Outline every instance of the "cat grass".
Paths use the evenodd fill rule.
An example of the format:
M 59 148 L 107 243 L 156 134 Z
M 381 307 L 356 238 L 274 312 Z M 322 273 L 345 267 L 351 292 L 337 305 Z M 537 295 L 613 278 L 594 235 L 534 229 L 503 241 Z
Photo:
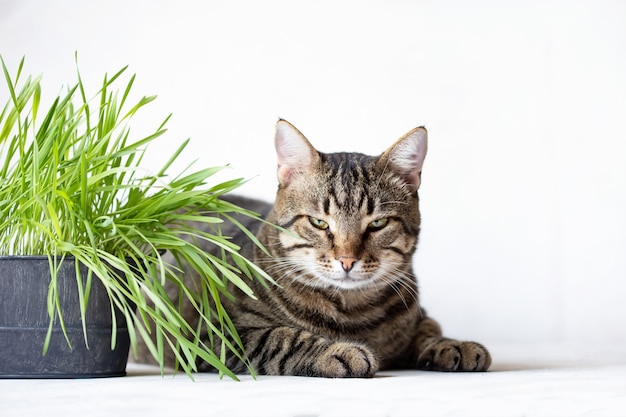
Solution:
M 230 377 L 236 377 L 224 364 L 224 351 L 243 358 L 244 350 L 236 330 L 222 304 L 222 298 L 229 295 L 226 288 L 229 281 L 249 296 L 253 296 L 247 280 L 271 280 L 258 266 L 239 254 L 239 246 L 221 233 L 222 223 L 231 221 L 235 213 L 255 218 L 255 214 L 220 199 L 221 195 L 242 186 L 244 180 L 213 181 L 214 175 L 225 168 L 221 166 L 184 171 L 175 175 L 170 174 L 171 166 L 183 153 L 189 141 L 185 140 L 159 170 L 152 171 L 142 166 L 148 148 L 165 138 L 168 117 L 150 134 L 136 138 L 130 123 L 155 97 L 143 97 L 134 103 L 130 101 L 135 75 L 128 77 L 124 68 L 103 79 L 95 94 L 89 92 L 83 82 L 77 65 L 75 82 L 53 99 L 47 109 L 42 106 L 41 76 L 24 76 L 24 58 L 13 76 L 0 56 L 4 77 L 0 98 L 8 94 L 8 99 L 0 111 L 0 255 L 47 255 L 50 261 L 51 281 L 48 305 L 50 328 L 43 350 L 45 354 L 53 324 L 58 322 L 65 330 L 55 275 L 59 264 L 72 257 L 90 268 L 85 285 L 78 279 L 83 324 L 91 284 L 96 278 L 106 287 L 111 301 L 126 317 L 133 351 L 141 339 L 163 371 L 165 351 L 175 351 L 177 366 L 191 376 L 199 357 Z M 185 264 L 201 277 L 195 288 L 184 286 L 179 266 Z M 184 319 L 181 310 L 183 302 L 194 307 L 199 319 L 194 327 Z M 164 286 L 166 282 L 178 289 L 179 302 L 170 301 Z M 203 252 L 196 242 L 219 248 L 216 255 Z M 199 222 L 206 226 L 200 229 L 190 226 L 189 222 Z M 208 334 L 214 345 L 207 344 L 203 334 Z M 222 353 L 216 355 L 216 344 Z

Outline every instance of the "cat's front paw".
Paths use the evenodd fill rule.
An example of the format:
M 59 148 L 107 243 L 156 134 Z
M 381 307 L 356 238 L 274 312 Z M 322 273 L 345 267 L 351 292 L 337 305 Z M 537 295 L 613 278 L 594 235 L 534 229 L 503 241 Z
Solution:
M 471 342 L 465 342 L 441 338 L 434 341 L 430 344 L 418 355 L 417 366 L 418 369 L 439 371 L 486 371 L 489 367 L 491 363 L 491 357 L 487 349 L 479 343 Z
M 317 359 L 314 366 L 314 371 L 317 376 L 333 378 L 357 377 L 372 377 L 378 369 L 378 361 L 370 349 L 362 345 L 344 342 L 335 342 L 328 346 L 326 349 Z

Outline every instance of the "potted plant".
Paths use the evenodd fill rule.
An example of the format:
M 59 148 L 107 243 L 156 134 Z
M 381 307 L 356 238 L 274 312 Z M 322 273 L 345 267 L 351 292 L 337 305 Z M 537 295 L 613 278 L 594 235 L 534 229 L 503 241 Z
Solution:
M 104 80 L 97 93 L 90 97 L 77 68 L 77 82 L 53 100 L 43 112 L 40 77 L 23 77 L 23 58 L 14 77 L 0 57 L 6 86 L 0 86 L 0 98 L 9 97 L 0 112 L 0 377 L 75 377 L 124 375 L 129 348 L 141 337 L 162 369 L 165 350 L 174 351 L 180 367 L 191 377 L 197 357 L 209 362 L 222 372 L 236 378 L 200 336 L 207 332 L 222 348 L 244 355 L 235 330 L 219 300 L 226 295 L 226 281 L 232 281 L 252 296 L 244 278 L 269 280 L 265 273 L 237 252 L 239 248 L 220 233 L 220 222 L 233 220 L 232 214 L 256 215 L 219 199 L 221 195 L 240 186 L 244 180 L 237 179 L 209 185 L 213 175 L 224 167 L 213 167 L 171 176 L 167 172 L 189 142 L 183 142 L 159 171 L 151 173 L 140 165 L 148 147 L 163 135 L 168 117 L 154 132 L 135 140 L 129 122 L 153 97 L 144 97 L 129 106 L 134 75 L 119 89 L 115 87 L 125 76 L 126 67 Z M 200 324 L 185 322 L 179 303 L 173 303 L 163 287 L 166 281 L 177 283 L 180 297 L 188 298 L 201 315 Z M 195 287 L 184 285 L 178 265 L 186 265 L 203 276 Z M 204 239 L 222 249 L 222 257 L 210 256 L 192 242 Z M 193 227 L 187 222 L 203 222 L 205 231 Z M 151 332 L 156 332 L 156 343 L 152 342 Z

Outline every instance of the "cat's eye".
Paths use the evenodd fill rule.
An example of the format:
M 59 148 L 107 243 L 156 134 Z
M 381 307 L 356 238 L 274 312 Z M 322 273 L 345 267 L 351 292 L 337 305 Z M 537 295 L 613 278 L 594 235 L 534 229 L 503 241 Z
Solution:
M 367 228 L 372 231 L 379 230 L 385 227 L 388 223 L 388 219 L 384 218 L 380 219 L 378 219 L 371 222 L 367 225 Z
M 328 223 L 323 220 L 312 217 L 309 217 L 309 222 L 315 227 L 321 230 L 325 230 L 329 227 Z

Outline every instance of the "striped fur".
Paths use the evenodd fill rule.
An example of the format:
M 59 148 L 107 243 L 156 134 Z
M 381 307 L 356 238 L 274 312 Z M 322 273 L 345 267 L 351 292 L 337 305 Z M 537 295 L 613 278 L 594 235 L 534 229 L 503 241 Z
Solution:
M 243 239 L 244 255 L 250 256 L 281 285 L 266 287 L 257 282 L 250 283 L 259 300 L 255 301 L 232 289 L 238 296 L 227 307 L 245 345 L 248 359 L 259 374 L 334 377 L 371 377 L 382 368 L 413 368 L 449 371 L 485 371 L 491 362 L 488 351 L 480 344 L 443 338 L 438 324 L 427 316 L 419 303 L 417 281 L 412 269 L 412 258 L 416 248 L 420 226 L 419 200 L 417 190 L 426 149 L 426 130 L 418 127 L 401 138 L 378 158 L 356 153 L 319 153 L 294 126 L 282 120 L 277 125 L 276 143 L 279 187 L 274 205 L 234 196 L 228 198 L 235 203 L 267 215 L 267 219 L 292 233 L 286 233 L 264 223 L 256 235 L 271 253 L 269 257 Z M 227 365 L 236 372 L 246 372 L 245 363 L 234 357 L 228 357 Z M 223 231 L 237 239 L 242 236 L 237 229 Z M 200 369 L 210 370 L 205 363 Z

